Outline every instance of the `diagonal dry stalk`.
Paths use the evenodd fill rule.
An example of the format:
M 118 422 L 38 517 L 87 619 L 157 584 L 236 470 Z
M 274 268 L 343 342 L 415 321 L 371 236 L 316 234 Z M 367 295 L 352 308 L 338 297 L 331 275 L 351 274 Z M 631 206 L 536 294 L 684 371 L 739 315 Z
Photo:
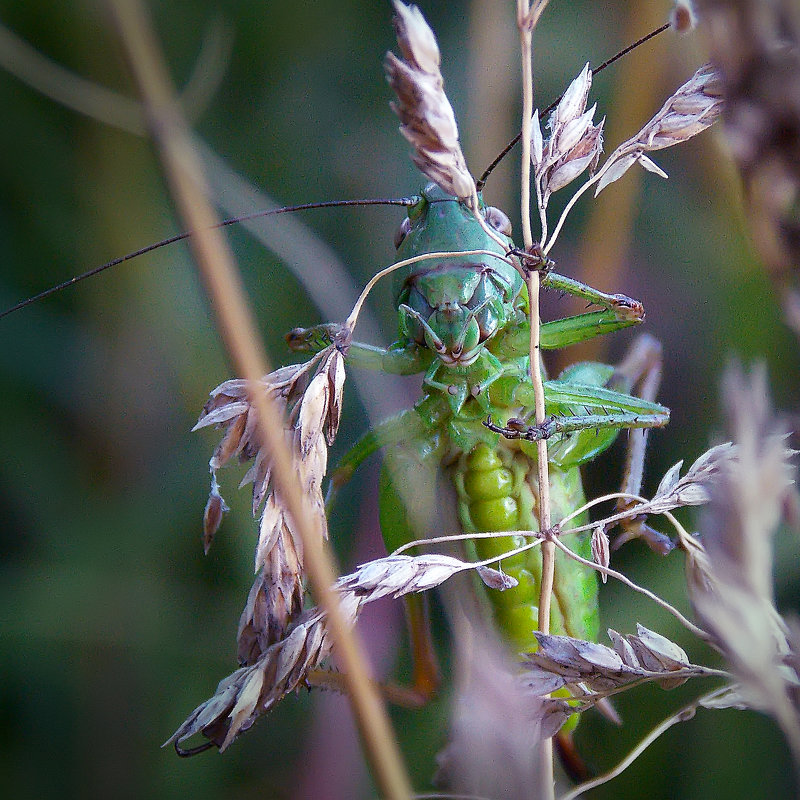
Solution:
M 201 171 L 179 112 L 164 64 L 142 6 L 134 0 L 110 0 L 110 5 L 146 108 L 149 122 L 177 206 L 188 227 L 198 232 L 191 245 L 217 312 L 222 336 L 239 372 L 252 388 L 251 401 L 258 411 L 260 433 L 273 458 L 277 485 L 301 533 L 309 576 L 313 588 L 328 616 L 328 624 L 346 672 L 349 692 L 368 757 L 383 795 L 392 798 L 410 798 L 412 791 L 385 713 L 353 632 L 341 612 L 334 587 L 335 574 L 329 557 L 322 548 L 320 531 L 304 503 L 302 493 L 294 478 L 292 459 L 283 439 L 282 426 L 273 413 L 267 398 L 257 389 L 260 377 L 268 370 L 259 346 L 254 323 L 230 255 L 219 232 L 210 228 L 216 220 L 208 202 Z

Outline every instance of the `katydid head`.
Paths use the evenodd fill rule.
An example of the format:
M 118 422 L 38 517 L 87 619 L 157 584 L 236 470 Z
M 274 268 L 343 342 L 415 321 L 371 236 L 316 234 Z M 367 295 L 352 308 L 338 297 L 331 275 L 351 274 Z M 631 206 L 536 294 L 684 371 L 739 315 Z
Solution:
M 400 260 L 441 251 L 442 258 L 417 262 L 397 271 L 394 280 L 394 295 L 400 314 L 400 334 L 402 338 L 432 349 L 447 366 L 468 366 L 478 358 L 485 345 L 514 319 L 515 302 L 523 291 L 523 283 L 518 273 L 504 258 L 505 252 L 512 247 L 510 221 L 500 209 L 479 205 L 484 220 L 507 245 L 505 250 L 486 230 L 465 203 L 447 194 L 434 183 L 424 188 L 399 229 L 396 241 Z M 468 251 L 487 251 L 479 254 L 457 255 Z

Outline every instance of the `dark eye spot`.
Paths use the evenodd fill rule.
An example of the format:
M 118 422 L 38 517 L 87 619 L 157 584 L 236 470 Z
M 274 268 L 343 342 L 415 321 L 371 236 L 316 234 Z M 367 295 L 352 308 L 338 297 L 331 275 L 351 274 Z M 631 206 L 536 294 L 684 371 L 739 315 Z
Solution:
M 499 232 L 510 237 L 512 232 L 511 222 L 506 214 L 498 208 L 489 206 L 485 211 L 485 218 L 488 224 L 494 228 Z

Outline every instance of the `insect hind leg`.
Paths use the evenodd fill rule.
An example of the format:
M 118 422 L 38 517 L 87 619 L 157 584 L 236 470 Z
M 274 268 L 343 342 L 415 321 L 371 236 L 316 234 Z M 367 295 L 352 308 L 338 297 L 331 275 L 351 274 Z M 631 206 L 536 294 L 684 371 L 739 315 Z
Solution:
M 662 347 L 660 342 L 648 334 L 642 334 L 635 340 L 609 380 L 609 388 L 633 394 L 645 400 L 655 401 L 662 377 Z M 622 484 L 620 490 L 623 494 L 640 495 L 649 428 L 630 429 L 628 435 Z M 630 539 L 641 538 L 657 553 L 665 554 L 673 550 L 674 544 L 668 537 L 648 525 L 646 514 L 623 520 L 619 524 L 620 531 L 612 546 L 617 549 Z M 623 511 L 636 502 L 621 497 L 617 502 L 617 509 Z

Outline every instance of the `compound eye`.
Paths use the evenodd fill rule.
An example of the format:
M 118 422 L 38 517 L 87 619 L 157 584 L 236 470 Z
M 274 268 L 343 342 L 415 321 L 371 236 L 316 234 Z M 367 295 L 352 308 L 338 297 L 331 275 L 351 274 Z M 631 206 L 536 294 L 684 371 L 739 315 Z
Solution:
M 488 224 L 504 235 L 510 237 L 512 232 L 512 225 L 507 215 L 502 211 L 495 207 L 488 206 L 485 211 L 485 218 Z
M 406 237 L 411 228 L 411 220 L 407 217 L 406 217 L 396 231 L 394 237 L 394 244 L 396 249 L 399 248 Z

